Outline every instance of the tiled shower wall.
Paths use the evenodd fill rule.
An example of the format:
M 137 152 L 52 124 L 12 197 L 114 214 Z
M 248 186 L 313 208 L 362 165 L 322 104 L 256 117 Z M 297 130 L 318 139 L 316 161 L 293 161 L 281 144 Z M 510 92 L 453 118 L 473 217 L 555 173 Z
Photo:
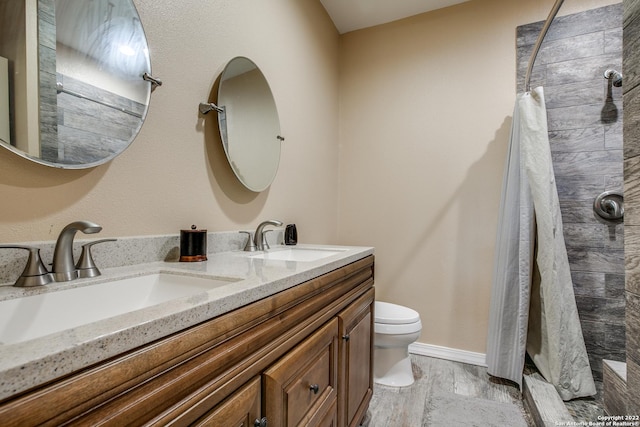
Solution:
M 624 78 L 624 163 L 626 208 L 625 225 L 626 302 L 627 348 L 627 380 L 628 414 L 640 415 L 640 0 L 624 0 L 624 64 L 623 68 Z
M 39 47 L 38 51 L 39 65 L 39 80 L 40 142 L 42 153 L 50 151 L 57 152 L 58 117 L 57 108 L 56 69 L 56 37 L 55 14 L 55 0 L 38 0 L 38 33 Z M 45 156 L 44 159 L 55 161 L 55 158 L 51 159 Z
M 602 358 L 625 361 L 624 228 L 622 223 L 602 220 L 593 212 L 593 201 L 601 192 L 613 190 L 623 192 L 622 88 L 613 87 L 603 76 L 605 69 L 612 68 L 622 72 L 622 3 L 580 13 L 555 18 L 537 56 L 530 87 L 544 86 L 550 143 L 564 227 L 564 233 L 580 319 L 594 378 L 602 380 Z M 517 27 L 518 93 L 522 92 L 530 53 L 543 26 L 543 22 Z

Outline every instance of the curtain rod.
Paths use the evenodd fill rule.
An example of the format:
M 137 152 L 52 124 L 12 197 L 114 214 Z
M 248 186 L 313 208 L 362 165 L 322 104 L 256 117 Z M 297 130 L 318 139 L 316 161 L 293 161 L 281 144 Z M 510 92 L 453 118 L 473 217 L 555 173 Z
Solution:
M 533 66 L 541 45 L 553 20 L 557 14 L 564 1 L 565 0 L 556 0 L 539 35 L 530 58 L 526 75 L 525 80 L 525 92 L 529 92 L 531 88 L 530 87 L 530 82 Z

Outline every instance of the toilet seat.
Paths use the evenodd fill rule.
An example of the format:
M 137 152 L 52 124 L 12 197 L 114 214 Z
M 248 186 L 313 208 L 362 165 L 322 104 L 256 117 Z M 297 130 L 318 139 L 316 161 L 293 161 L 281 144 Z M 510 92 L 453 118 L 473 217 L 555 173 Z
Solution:
M 397 335 L 418 333 L 422 328 L 419 313 L 410 308 L 394 304 L 380 301 L 375 301 L 374 310 L 375 314 L 374 321 L 374 332 L 381 334 Z
M 380 301 L 375 301 L 374 305 L 375 319 L 375 323 L 388 324 L 408 324 L 415 323 L 420 321 L 419 313 L 414 310 L 407 307 Z
M 393 335 L 398 335 L 413 334 L 421 331 L 422 325 L 420 321 L 408 324 L 388 324 L 374 323 L 374 331 L 376 334 Z

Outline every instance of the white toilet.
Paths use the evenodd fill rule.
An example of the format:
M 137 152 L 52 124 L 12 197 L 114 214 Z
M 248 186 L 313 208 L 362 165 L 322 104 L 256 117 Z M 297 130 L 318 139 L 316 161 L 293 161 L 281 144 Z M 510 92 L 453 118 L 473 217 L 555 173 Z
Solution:
M 418 311 L 402 306 L 379 301 L 375 301 L 374 309 L 375 313 L 374 330 L 374 382 L 383 385 L 399 387 L 409 386 L 414 382 L 414 378 L 408 351 L 408 346 L 419 338 L 422 327 Z

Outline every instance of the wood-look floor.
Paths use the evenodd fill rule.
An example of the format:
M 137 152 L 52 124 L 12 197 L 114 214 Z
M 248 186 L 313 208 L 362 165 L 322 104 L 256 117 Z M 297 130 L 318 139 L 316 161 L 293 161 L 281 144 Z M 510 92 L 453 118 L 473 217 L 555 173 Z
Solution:
M 516 385 L 510 382 L 499 380 L 488 375 L 486 368 L 417 355 L 411 355 L 416 382 L 411 386 L 404 388 L 397 388 L 375 385 L 372 400 L 363 423 L 364 427 L 441 427 L 493 426 L 500 427 L 533 426 L 533 422 L 524 409 L 520 391 Z

